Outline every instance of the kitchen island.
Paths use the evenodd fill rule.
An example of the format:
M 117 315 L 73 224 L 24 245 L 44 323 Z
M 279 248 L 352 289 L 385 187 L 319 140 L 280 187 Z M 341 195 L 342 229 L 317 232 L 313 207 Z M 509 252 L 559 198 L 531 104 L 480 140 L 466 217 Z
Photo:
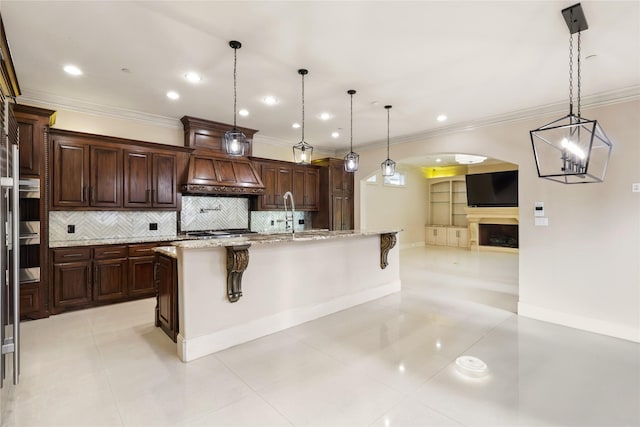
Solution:
M 200 240 L 174 241 L 175 255 L 170 249 L 163 252 L 177 259 L 178 301 L 178 318 L 177 351 L 181 360 L 187 362 L 232 346 L 242 343 L 399 291 L 401 283 L 399 273 L 399 250 L 396 242 L 397 230 L 389 231 L 316 231 L 282 234 L 258 234 L 247 237 Z

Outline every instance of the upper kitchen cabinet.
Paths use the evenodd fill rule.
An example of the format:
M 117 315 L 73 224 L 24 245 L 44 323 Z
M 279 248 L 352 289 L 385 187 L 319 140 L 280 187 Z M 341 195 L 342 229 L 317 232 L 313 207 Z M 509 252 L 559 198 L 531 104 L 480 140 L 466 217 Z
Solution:
M 53 143 L 53 161 L 51 166 L 52 208 L 88 207 L 115 208 L 122 207 L 122 149 L 116 148 L 90 145 L 88 141 L 80 139 L 60 137 L 55 134 L 52 139 Z
M 42 154 L 45 136 L 45 132 L 55 112 L 51 110 L 28 106 L 17 104 L 12 104 L 13 109 L 19 129 L 20 169 L 20 178 L 35 178 L 40 177 L 42 168 Z
M 232 128 L 232 125 L 186 116 L 181 119 L 184 128 L 185 142 L 185 147 L 191 148 L 198 151 L 207 151 L 209 154 L 227 156 L 223 141 L 224 133 Z M 252 151 L 252 139 L 257 130 L 240 127 L 236 127 L 246 136 L 248 144 L 245 150 L 245 156 L 250 156 Z
M 253 161 L 260 173 L 265 189 L 264 193 L 255 200 L 252 209 L 257 210 L 279 210 L 284 208 L 284 195 L 288 190 L 293 194 L 295 209 L 299 211 L 314 211 L 318 209 L 317 205 L 319 190 L 318 186 L 319 178 L 319 168 L 311 165 L 303 166 L 288 162 L 258 158 L 254 158 Z
M 124 207 L 131 208 L 177 208 L 177 159 L 175 154 L 168 154 L 154 153 L 138 150 L 125 150 L 124 155 Z
M 353 229 L 354 223 L 354 200 L 353 196 L 354 184 L 354 174 L 344 171 L 344 159 L 325 158 L 320 160 L 312 161 L 314 165 L 320 166 L 319 183 L 319 187 L 318 212 L 314 213 L 312 219 L 312 224 L 314 228 L 326 228 L 330 230 L 346 230 Z
M 177 209 L 178 179 L 183 177 L 187 163 L 188 149 L 130 140 L 52 129 L 51 133 L 50 179 L 51 209 L 128 209 L 162 209 L 173 210 Z

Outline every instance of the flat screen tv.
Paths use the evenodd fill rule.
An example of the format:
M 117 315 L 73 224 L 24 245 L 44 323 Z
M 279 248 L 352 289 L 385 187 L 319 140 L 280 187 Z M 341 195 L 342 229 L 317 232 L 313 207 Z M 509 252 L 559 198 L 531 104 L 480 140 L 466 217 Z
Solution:
M 504 172 L 498 172 L 466 175 L 467 206 L 471 207 L 518 207 L 518 171 L 506 171 Z

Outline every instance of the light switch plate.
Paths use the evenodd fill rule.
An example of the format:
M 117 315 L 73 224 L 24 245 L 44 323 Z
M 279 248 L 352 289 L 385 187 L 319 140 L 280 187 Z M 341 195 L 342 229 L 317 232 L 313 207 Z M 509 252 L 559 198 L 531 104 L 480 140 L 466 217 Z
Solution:
M 632 186 L 632 192 L 640 192 L 640 183 L 633 183 Z

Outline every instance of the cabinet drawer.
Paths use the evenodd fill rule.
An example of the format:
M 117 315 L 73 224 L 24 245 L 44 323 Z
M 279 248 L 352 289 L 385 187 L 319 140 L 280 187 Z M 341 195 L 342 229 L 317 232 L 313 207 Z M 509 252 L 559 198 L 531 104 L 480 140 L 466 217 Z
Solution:
M 116 246 L 94 247 L 94 259 L 105 259 L 122 258 L 126 258 L 128 253 L 127 246 L 124 245 L 120 246 Z
M 60 263 L 80 261 L 91 260 L 91 248 L 87 247 L 85 248 L 75 248 L 55 249 L 53 250 L 54 258 L 54 263 Z
M 153 256 L 154 254 L 153 248 L 157 247 L 157 243 L 146 243 L 144 244 L 137 244 L 128 246 L 128 256 L 130 257 L 149 256 Z

